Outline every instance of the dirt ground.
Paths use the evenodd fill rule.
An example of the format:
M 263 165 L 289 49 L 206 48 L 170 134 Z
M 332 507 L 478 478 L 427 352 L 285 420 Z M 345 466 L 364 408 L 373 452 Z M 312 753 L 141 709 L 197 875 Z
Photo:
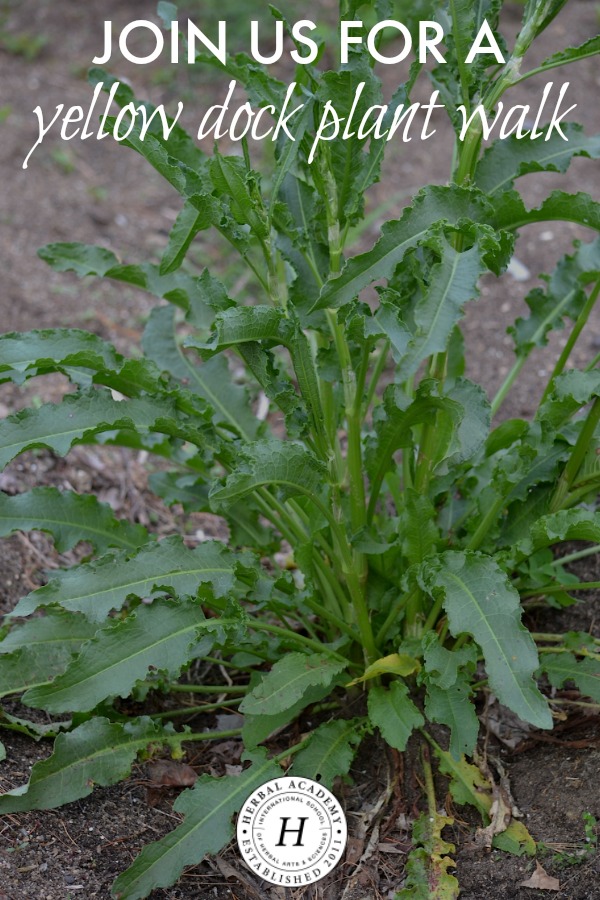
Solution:
M 5 331 L 64 325 L 89 328 L 125 349 L 136 343 L 153 300 L 131 289 L 51 272 L 36 256 L 37 248 L 52 241 L 76 240 L 105 245 L 131 263 L 158 256 L 178 209 L 178 198 L 135 154 L 106 141 L 60 143 L 51 133 L 23 171 L 20 164 L 37 137 L 33 108 L 89 103 L 85 72 L 100 47 L 104 18 L 123 25 L 135 18 L 151 18 L 155 4 L 146 0 L 0 0 L 0 264 L 1 268 L 0 327 Z M 148 772 L 140 765 L 128 781 L 61 809 L 6 817 L 0 822 L 0 900 L 54 900 L 108 898 L 111 881 L 133 860 L 143 845 L 176 826 L 172 790 L 148 791 Z M 277 893 L 241 870 L 233 850 L 188 872 L 175 888 L 154 892 L 151 899 L 168 898 L 373 900 L 392 897 L 401 884 L 404 860 L 410 845 L 406 825 L 419 803 L 421 774 L 411 751 L 400 761 L 375 743 L 362 752 L 353 770 L 353 783 L 342 788 L 354 840 L 353 855 L 327 883 L 301 892 Z M 513 796 L 533 837 L 551 848 L 540 859 L 546 871 L 560 880 L 559 900 L 600 898 L 600 857 L 592 852 L 580 864 L 562 865 L 559 853 L 583 847 L 583 812 L 600 817 L 600 721 L 594 712 L 561 722 L 552 735 L 530 735 L 512 749 L 490 738 L 490 746 L 506 768 Z M 468 373 L 493 393 L 512 364 L 511 341 L 504 333 L 535 281 L 530 272 L 551 271 L 556 260 L 583 231 L 566 223 L 529 228 L 519 240 L 516 253 L 521 266 L 497 280 L 486 280 L 479 303 L 471 305 L 464 327 L 472 360 Z M 143 509 L 151 504 L 140 468 L 122 459 L 123 466 L 104 469 L 82 453 L 61 462 L 44 453 L 14 463 L 0 482 L 0 488 L 13 492 L 35 484 L 69 484 L 121 499 L 124 508 L 133 496 Z M 476 900 L 544 897 L 550 892 L 519 887 L 536 865 L 529 858 L 472 849 L 473 829 L 457 809 L 454 836 L 461 897 Z M 421 184 L 446 178 L 449 144 L 441 130 L 439 137 L 421 148 L 398 144 L 391 148 L 383 183 L 373 191 L 373 206 L 397 190 L 398 209 Z M 11 609 L 31 578 L 56 560 L 47 542 L 17 536 L 0 541 L 0 613 Z M 580 43 L 598 30 L 597 6 L 587 0 L 573 0 L 553 24 L 543 47 L 533 54 L 532 64 L 561 47 Z M 557 81 L 569 80 L 569 101 L 578 105 L 574 116 L 591 134 L 600 130 L 597 99 L 600 81 L 596 59 L 557 72 Z M 528 177 L 522 181 L 528 203 L 535 206 L 551 188 L 600 192 L 599 163 L 576 159 L 567 174 Z M 49 746 L 2 730 L 9 757 L 0 767 L 0 791 L 25 783 L 31 764 L 51 752 Z M 533 411 L 548 374 L 548 353 L 533 353 L 520 385 L 511 395 L 503 414 L 525 416 Z M 155 103 L 173 101 L 181 90 L 162 65 L 143 70 L 118 62 L 110 70 L 130 79 L 139 94 L 147 93 Z M 589 630 L 599 636 L 598 595 L 588 592 L 579 606 L 559 614 L 545 613 L 533 623 L 536 630 Z M 220 773 L 238 758 L 234 741 L 191 751 L 187 761 L 200 772 Z M 218 92 L 190 78 L 185 80 L 186 113 L 192 125 Z M 594 318 L 578 347 L 575 361 L 589 360 L 600 348 L 599 317 Z M 13 388 L 0 389 L 0 416 L 24 405 L 24 394 Z M 532 78 L 513 102 L 536 103 L 544 83 Z M 600 580 L 600 559 L 579 563 L 576 570 L 581 579 Z M 50 379 L 34 388 L 44 400 L 62 392 L 60 382 Z M 507 9 L 506 31 L 514 34 L 520 8 Z M 355 865 L 373 835 L 378 836 L 363 864 Z M 550 354 L 564 343 L 564 333 L 551 339 Z M 446 786 L 441 779 L 437 785 L 440 802 L 445 802 Z M 375 222 L 363 241 L 373 241 L 380 223 Z M 365 837 L 359 827 L 365 816 L 369 826 Z M 374 815 L 379 798 L 390 797 Z M 6 37 L 30 36 L 19 43 Z

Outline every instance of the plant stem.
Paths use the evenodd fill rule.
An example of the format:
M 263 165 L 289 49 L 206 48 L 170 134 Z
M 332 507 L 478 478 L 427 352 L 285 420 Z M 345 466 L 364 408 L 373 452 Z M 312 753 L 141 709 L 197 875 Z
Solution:
M 195 706 L 183 707 L 158 713 L 151 714 L 151 718 L 156 719 L 167 719 L 181 716 L 201 714 L 223 708 L 230 708 L 240 704 L 243 698 L 235 698 L 228 700 Z
M 246 694 L 251 688 L 247 685 L 205 685 L 185 684 L 177 682 L 166 685 L 168 691 L 176 693 L 185 693 L 208 694 L 214 695 L 223 694 Z
M 389 340 L 386 340 L 381 348 L 380 352 L 374 366 L 364 402 L 363 418 L 367 412 L 371 405 L 374 399 L 379 380 L 385 368 L 391 344 Z
M 484 540 L 488 532 L 500 514 L 505 504 L 506 500 L 505 496 L 499 496 L 484 516 L 475 532 L 472 536 L 467 546 L 469 550 L 474 550 L 478 549 Z
M 503 403 L 512 386 L 528 357 L 526 356 L 519 356 L 515 361 L 512 367 L 501 386 L 491 404 L 491 414 L 493 418 Z
M 593 546 L 583 549 L 553 560 L 549 565 L 555 567 L 561 566 L 568 563 L 572 562 L 600 553 L 600 543 Z
M 553 584 L 530 590 L 521 594 L 521 599 L 525 599 L 543 594 L 559 593 L 564 591 L 585 590 L 597 589 L 600 588 L 600 582 L 578 582 L 569 584 Z
M 385 639 L 389 630 L 396 620 L 402 609 L 412 602 L 413 595 L 419 591 L 419 588 L 414 588 L 412 592 L 407 595 L 405 594 L 400 597 L 392 607 L 386 619 L 380 629 L 376 637 L 377 644 L 381 645 Z
M 562 506 L 571 486 L 575 479 L 587 452 L 600 418 L 600 398 L 596 397 L 586 418 L 570 457 L 562 473 L 551 501 L 549 509 L 550 513 L 558 511 Z
M 566 343 L 556 363 L 541 399 L 540 406 L 547 399 L 552 390 L 555 379 L 562 373 L 570 355 L 584 327 L 587 323 L 590 315 L 600 294 L 600 278 L 598 278 L 585 304 L 578 317 Z
M 241 736 L 243 730 L 241 729 L 234 729 L 218 732 L 206 732 L 194 733 L 180 732 L 172 736 L 161 736 L 160 741 L 165 744 L 172 745 L 179 745 L 183 742 L 195 742 L 207 740 L 218 740 Z
M 348 662 L 344 656 L 321 643 L 292 631 L 278 626 L 252 619 L 249 623 L 249 627 L 259 631 L 264 631 L 291 641 L 292 642 L 309 648 L 317 653 L 325 654 L 340 661 Z

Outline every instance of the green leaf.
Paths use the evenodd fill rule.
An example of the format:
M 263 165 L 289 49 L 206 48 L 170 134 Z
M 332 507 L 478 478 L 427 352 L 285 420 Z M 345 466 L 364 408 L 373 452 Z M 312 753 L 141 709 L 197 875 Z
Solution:
M 462 317 L 465 303 L 479 296 L 478 280 L 486 270 L 483 259 L 491 250 L 500 252 L 499 239 L 489 227 L 479 226 L 469 230 L 469 237 L 475 241 L 469 249 L 459 253 L 450 244 L 444 235 L 438 230 L 424 242 L 438 253 L 441 258 L 431 267 L 426 288 L 410 312 L 412 321 L 410 325 L 411 337 L 400 361 L 398 378 L 403 382 L 417 371 L 422 361 L 434 354 L 446 350 L 453 330 Z M 378 319 L 385 333 L 389 318 Z M 502 252 L 506 256 L 510 243 L 505 243 Z M 394 335 L 389 333 L 389 339 L 393 340 Z
M 578 661 L 572 653 L 542 653 L 540 669 L 546 673 L 550 682 L 554 687 L 561 688 L 566 681 L 573 681 L 583 696 L 589 697 L 596 702 L 600 702 L 600 660 L 588 657 Z
M 216 356 L 197 366 L 182 352 L 174 337 L 175 311 L 172 307 L 158 307 L 153 310 L 143 334 L 142 345 L 146 357 L 192 390 L 209 404 L 213 412 L 212 421 L 216 424 L 224 424 L 247 441 L 255 439 L 259 424 L 250 408 L 246 389 L 233 383 L 226 357 Z
M 594 35 L 582 44 L 575 47 L 566 48 L 553 54 L 545 59 L 536 69 L 545 70 L 558 67 L 600 54 L 600 35 Z
M 568 0 L 526 0 L 523 15 L 522 26 L 516 41 L 515 53 L 520 57 L 524 54 L 531 44 L 550 24 Z
M 148 895 L 153 889 L 173 885 L 185 867 L 199 863 L 205 855 L 218 853 L 231 839 L 233 834 L 232 816 L 242 808 L 244 803 L 254 790 L 281 774 L 281 769 L 275 762 L 266 758 L 263 750 L 244 755 L 243 760 L 251 760 L 251 766 L 238 775 L 215 778 L 205 775 L 201 776 L 193 789 L 184 791 L 174 803 L 174 811 L 185 816 L 183 823 L 165 837 L 147 846 L 128 869 L 116 879 L 112 887 L 112 896 L 119 900 L 140 900 Z
M 288 774 L 309 778 L 331 789 L 336 777 L 347 775 L 364 733 L 364 719 L 354 718 L 335 721 L 319 726 L 313 733 L 307 745 L 295 757 Z
M 600 135 L 586 136 L 581 126 L 574 123 L 566 123 L 563 129 L 567 138 L 566 142 L 558 133 L 553 132 L 547 141 L 544 133 L 534 140 L 520 139 L 513 135 L 506 139 L 495 141 L 485 152 L 479 162 L 475 174 L 475 183 L 489 197 L 510 190 L 516 179 L 528 173 L 549 171 L 565 173 L 573 157 L 582 156 L 593 159 L 600 159 Z
M 195 596 L 201 585 L 210 585 L 214 596 L 218 598 L 227 595 L 235 585 L 237 557 L 218 541 L 205 542 L 192 549 L 185 546 L 180 536 L 171 536 L 141 549 L 133 555 L 123 552 L 108 554 L 97 561 L 53 575 L 48 584 L 21 599 L 11 615 L 18 616 L 28 615 L 40 607 L 56 603 L 65 609 L 83 613 L 90 622 L 103 623 L 110 610 L 120 608 L 129 596 L 148 598 L 167 593 L 181 597 Z
M 187 168 L 203 174 L 207 166 L 208 159 L 196 142 L 178 123 L 174 124 L 171 118 L 167 116 L 170 129 L 170 137 L 165 139 L 161 122 L 158 118 L 154 118 L 148 129 L 147 139 L 153 139 L 163 147 L 164 152 Z M 88 80 L 92 87 L 102 82 L 104 91 L 107 95 L 113 86 L 117 86 L 115 97 L 117 103 L 121 108 L 131 103 L 137 106 L 143 106 L 151 114 L 155 108 L 150 102 L 137 100 L 131 87 L 125 81 L 120 81 L 115 77 L 101 68 L 93 67 L 88 70 Z
M 466 676 L 460 676 L 457 682 L 450 687 L 444 689 L 432 683 L 428 685 L 425 701 L 425 711 L 427 720 L 445 725 L 451 729 L 450 746 L 450 752 L 457 761 L 462 754 L 472 755 L 476 745 L 479 728 L 479 723 L 473 703 L 469 699 L 470 687 Z
M 0 655 L 0 697 L 21 692 L 29 688 L 48 683 L 53 677 L 64 672 L 71 661 L 75 647 L 70 643 L 62 643 L 50 642 L 46 644 L 36 644 L 18 649 L 14 652 L 10 652 Z
M 569 221 L 599 231 L 600 227 L 600 204 L 594 200 L 586 193 L 568 194 L 561 191 L 554 191 L 539 207 L 528 210 L 519 194 L 515 191 L 507 191 L 497 198 L 494 205 L 495 212 L 492 224 L 498 229 L 516 230 L 526 225 L 538 222 L 559 221 Z
M 114 784 L 128 776 L 138 753 L 152 744 L 161 744 L 163 738 L 172 738 L 173 732 L 166 730 L 146 717 L 130 721 L 125 724 L 113 723 L 104 718 L 96 717 L 86 722 L 67 734 L 61 733 L 56 738 L 52 755 L 34 765 L 28 784 L 14 789 L 0 796 L 0 813 L 4 814 L 36 809 L 52 809 L 87 796 L 91 793 L 95 785 L 106 786 Z
M 63 721 L 42 723 L 25 719 L 11 715 L 4 710 L 0 708 L 0 728 L 26 735 L 28 737 L 36 741 L 44 739 L 54 738 L 62 731 L 70 730 L 73 722 L 69 719 Z
M 550 278 L 545 277 L 548 286 L 544 289 L 537 287 L 524 298 L 531 312 L 527 319 L 518 318 L 508 330 L 515 340 L 515 352 L 518 357 L 526 357 L 533 348 L 547 345 L 547 335 L 551 330 L 562 326 L 563 320 L 567 316 L 575 321 L 586 301 L 584 285 L 600 274 L 600 237 L 588 244 L 578 245 L 575 253 L 562 258 Z
M 252 194 L 247 180 L 242 176 L 246 174 L 243 160 L 237 157 L 224 157 L 216 152 L 210 164 L 211 179 L 214 187 L 218 193 L 228 196 L 231 200 L 231 211 L 235 219 L 239 224 L 248 225 L 252 232 L 261 240 L 266 240 L 268 236 L 268 229 L 264 212 L 257 203 L 257 197 Z
M 55 270 L 61 272 L 73 271 L 80 277 L 91 275 L 109 278 L 147 291 L 160 299 L 165 299 L 187 311 L 193 308 L 195 323 L 204 327 L 209 326 L 213 318 L 213 312 L 205 301 L 206 285 L 201 276 L 192 276 L 180 270 L 167 274 L 161 274 L 160 267 L 149 263 L 134 265 L 122 265 L 112 251 L 76 242 L 49 244 L 38 251 L 38 255 Z
M 134 614 L 123 620 L 112 621 L 83 646 L 79 654 L 62 675 L 55 678 L 50 685 L 35 688 L 24 694 L 23 701 L 26 706 L 42 708 L 50 712 L 91 710 L 106 698 L 128 696 L 136 682 L 145 679 L 150 670 L 164 671 L 169 679 L 177 678 L 183 665 L 190 660 L 192 648 L 201 636 L 236 623 L 231 620 L 215 618 L 205 619 L 201 605 L 193 601 L 176 602 L 155 600 L 151 605 L 139 607 Z
M 161 260 L 159 271 L 160 276 L 165 276 L 178 269 L 181 265 L 191 244 L 198 233 L 212 225 L 215 217 L 213 209 L 210 203 L 210 198 L 196 196 L 193 202 L 187 201 L 178 216 L 170 232 L 168 243 Z
M 366 56 L 362 54 L 353 54 L 347 65 L 340 70 L 326 72 L 320 77 L 316 95 L 319 102 L 321 115 L 326 103 L 330 102 L 343 122 L 352 114 L 356 122 L 363 120 L 368 110 L 382 102 L 381 84 Z M 377 176 L 378 168 L 363 149 L 369 138 L 360 138 L 355 131 L 351 140 L 335 140 L 328 144 L 328 166 L 335 181 L 339 222 L 342 227 L 357 223 L 362 206 L 364 192 Z M 328 197 L 324 196 L 324 202 L 328 202 Z
M 234 346 L 239 347 L 245 360 L 269 396 L 273 396 L 252 363 L 252 348 L 255 342 L 265 345 L 284 345 L 290 352 L 293 366 L 305 407 L 309 412 L 316 433 L 323 433 L 323 422 L 319 413 L 321 405 L 319 387 L 309 342 L 292 310 L 286 316 L 281 310 L 258 305 L 251 307 L 233 307 L 222 312 L 216 317 L 211 338 L 207 343 L 199 344 L 192 340 L 187 345 L 197 347 L 201 351 L 217 351 Z M 278 401 L 276 394 L 273 398 Z
M 535 841 L 524 824 L 516 819 L 512 819 L 505 831 L 495 835 L 492 844 L 493 847 L 516 856 L 521 856 L 525 854 L 529 856 L 535 856 L 537 852 L 537 846 Z
M 451 754 L 436 745 L 436 751 L 439 761 L 440 772 L 450 778 L 449 790 L 454 800 L 459 805 L 471 805 L 480 812 L 485 823 L 489 822 L 489 814 L 492 803 L 491 786 L 478 767 L 467 762 L 463 756 L 456 761 Z
M 442 690 L 447 690 L 457 683 L 459 676 L 459 670 L 464 667 L 472 672 L 476 669 L 477 656 L 475 648 L 471 645 L 464 646 L 456 650 L 448 650 L 441 644 L 436 632 L 428 632 L 422 639 L 422 645 L 424 652 L 424 661 L 428 684 L 434 684 Z
M 415 426 L 435 422 L 440 432 L 445 431 L 445 440 L 439 439 L 437 449 L 439 458 L 435 460 L 435 464 L 439 463 L 446 453 L 452 442 L 455 430 L 460 421 L 464 411 L 462 406 L 449 398 L 436 395 L 437 385 L 432 379 L 423 379 L 420 383 L 413 401 L 407 404 L 406 396 L 398 385 L 392 384 L 384 392 L 383 403 L 376 407 L 374 418 L 375 437 L 368 438 L 366 456 L 366 467 L 371 477 L 371 495 L 377 497 L 385 474 L 391 468 L 394 453 L 399 449 L 411 447 L 414 442 L 412 430 Z
M 279 486 L 286 498 L 300 493 L 314 498 L 322 492 L 323 482 L 326 476 L 326 468 L 315 456 L 298 443 L 277 441 L 273 439 L 246 444 L 242 451 L 242 459 L 238 467 L 226 478 L 223 486 L 215 485 L 210 492 L 210 498 L 217 508 L 223 505 L 230 505 L 250 493 L 262 487 Z
M 295 720 L 301 712 L 309 706 L 322 700 L 331 693 L 333 685 L 342 679 L 336 678 L 332 684 L 320 685 L 315 685 L 306 689 L 301 697 L 294 703 L 281 712 L 271 715 L 267 714 L 251 715 L 245 712 L 242 733 L 243 744 L 247 749 L 252 750 L 276 732 L 280 731 Z
M 197 421 L 187 424 L 185 416 L 179 411 L 174 400 L 166 397 L 144 397 L 121 401 L 114 400 L 107 391 L 90 389 L 76 394 L 67 394 L 60 404 L 46 404 L 38 409 L 25 409 L 0 421 L 0 468 L 4 468 L 14 457 L 27 450 L 44 447 L 60 455 L 66 455 L 75 444 L 89 440 L 95 435 L 117 429 L 129 429 L 135 432 L 155 432 L 203 443 L 200 430 L 203 426 L 199 407 Z
M 401 219 L 386 223 L 382 230 L 382 236 L 371 250 L 349 260 L 339 276 L 328 281 L 323 288 L 315 309 L 338 307 L 349 303 L 368 285 L 383 278 L 389 279 L 408 251 L 423 242 L 433 224 L 442 221 L 445 226 L 468 227 L 473 220 L 487 222 L 492 216 L 484 197 L 477 192 L 453 186 L 449 187 L 432 186 L 422 190 L 417 196 L 413 205 L 407 208 Z
M 110 547 L 135 550 L 152 540 L 145 528 L 116 518 L 108 504 L 100 503 L 95 496 L 87 496 L 68 491 L 62 492 L 52 487 L 39 487 L 24 493 L 13 496 L 0 492 L 0 536 L 5 536 L 14 531 L 42 530 L 52 534 L 57 550 L 62 553 L 73 548 L 79 541 L 88 541 L 101 554 Z
M 535 644 L 529 633 L 522 624 L 519 595 L 509 582 L 506 575 L 492 558 L 471 552 L 447 552 L 434 561 L 426 561 L 422 567 L 421 585 L 431 595 L 442 598 L 451 633 L 456 636 L 462 633 L 470 634 L 482 649 L 490 686 L 500 701 L 523 719 L 540 728 L 552 728 L 552 718 L 546 701 L 533 680 L 533 674 L 539 666 Z
M 389 688 L 375 686 L 368 693 L 368 712 L 371 723 L 379 729 L 383 737 L 390 746 L 400 751 L 404 751 L 412 731 L 424 725 L 424 718 L 410 698 L 407 686 L 403 682 L 396 680 L 391 683 Z
M 439 537 L 439 530 L 435 523 L 435 510 L 429 498 L 408 487 L 404 493 L 404 505 L 400 513 L 399 526 L 399 532 L 402 537 L 402 553 L 410 565 L 421 562 L 431 553 L 435 550 Z
M 539 407 L 536 413 L 536 418 L 547 432 L 554 434 L 580 409 L 588 403 L 593 398 L 600 395 L 600 371 L 594 369 L 589 371 L 573 370 L 563 373 L 553 380 L 551 394 Z
M 72 613 L 57 607 L 47 609 L 43 616 L 37 616 L 21 624 L 13 625 L 8 633 L 0 642 L 0 654 L 11 653 L 24 647 L 34 652 L 36 648 L 42 655 L 45 651 L 45 647 L 56 645 L 69 648 L 70 653 L 77 652 L 82 643 L 92 638 L 97 631 L 97 627 L 89 622 L 83 615 Z
M 81 368 L 95 371 L 110 370 L 115 371 L 121 367 L 123 360 L 112 345 L 104 341 L 96 335 L 79 329 L 49 329 L 17 333 L 8 333 L 0 336 L 0 382 L 10 380 L 17 384 L 21 384 L 28 378 L 49 372 L 62 371 L 74 380 Z
M 589 509 L 569 509 L 542 516 L 530 526 L 528 537 L 520 541 L 515 547 L 519 557 L 526 558 L 544 547 L 549 547 L 564 541 L 579 540 L 595 542 L 600 542 L 600 513 Z
M 330 685 L 337 674 L 344 670 L 347 664 L 342 660 L 337 660 L 326 654 L 306 654 L 299 652 L 287 653 L 284 658 L 275 663 L 271 670 L 251 692 L 245 696 L 239 708 L 241 712 L 253 715 L 273 715 L 286 710 L 300 699 L 308 688 L 319 685 Z

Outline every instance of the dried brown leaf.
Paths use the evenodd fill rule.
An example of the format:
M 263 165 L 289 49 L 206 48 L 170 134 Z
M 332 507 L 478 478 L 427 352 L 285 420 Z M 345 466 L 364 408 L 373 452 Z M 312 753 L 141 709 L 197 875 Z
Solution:
M 147 770 L 151 782 L 155 785 L 170 787 L 192 787 L 195 783 L 198 776 L 194 769 L 190 766 L 184 763 L 178 761 L 165 759 L 163 760 L 157 760 L 148 765 Z
M 539 862 L 536 862 L 536 869 L 530 878 L 520 883 L 520 886 L 539 890 L 560 891 L 560 883 L 558 879 L 548 875 Z

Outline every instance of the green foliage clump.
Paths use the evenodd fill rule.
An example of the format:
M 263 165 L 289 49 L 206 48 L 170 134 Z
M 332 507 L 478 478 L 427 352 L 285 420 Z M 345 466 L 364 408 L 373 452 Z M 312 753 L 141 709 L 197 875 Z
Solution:
M 126 141 L 181 197 L 181 209 L 159 263 L 123 264 L 107 249 L 73 243 L 48 245 L 40 254 L 54 269 L 140 286 L 160 300 L 148 320 L 140 358 L 126 358 L 96 335 L 71 328 L 0 336 L 0 380 L 17 382 L 59 371 L 75 386 L 61 403 L 22 411 L 0 422 L 0 466 L 33 447 L 64 455 L 75 445 L 101 443 L 143 450 L 167 460 L 150 481 L 155 493 L 190 512 L 217 512 L 229 526 L 229 546 L 211 540 L 192 548 L 177 534 L 159 541 L 143 527 L 119 520 L 93 497 L 42 487 L 16 497 L 0 496 L 0 533 L 37 528 L 52 534 L 59 551 L 89 541 L 90 557 L 20 600 L 0 647 L 0 696 L 22 694 L 23 704 L 59 716 L 54 754 L 34 767 L 29 784 L 0 796 L 0 812 L 56 807 L 127 776 L 137 755 L 221 735 L 176 728 L 177 714 L 125 718 L 119 699 L 155 691 L 226 695 L 245 717 L 239 734 L 249 765 L 240 776 L 203 777 L 176 801 L 184 820 L 168 838 L 148 847 L 114 884 L 114 896 L 133 900 L 176 881 L 184 867 L 220 850 L 232 836 L 232 817 L 256 786 L 278 775 L 281 761 L 291 759 L 291 772 L 332 784 L 337 775 L 346 775 L 363 737 L 377 730 L 390 747 L 403 752 L 412 733 L 436 722 L 449 730 L 449 750 L 436 749 L 448 771 L 471 771 L 461 756 L 473 754 L 478 736 L 477 691 L 487 687 L 518 716 L 537 728 L 552 728 L 551 709 L 537 681 L 544 675 L 556 688 L 573 681 L 584 694 L 600 702 L 600 661 L 595 643 L 585 636 L 533 636 L 522 622 L 522 598 L 546 596 L 553 605 L 567 605 L 574 585 L 549 550 L 563 540 L 600 541 L 600 517 L 593 502 L 600 482 L 600 373 L 595 360 L 579 371 L 566 365 L 600 292 L 600 238 L 578 244 L 527 298 L 528 315 L 514 322 L 515 363 L 494 400 L 466 376 L 460 320 L 484 273 L 502 274 L 511 257 L 516 233 L 531 223 L 562 219 L 600 230 L 600 205 L 587 195 L 553 192 L 535 209 L 528 208 L 515 186 L 525 173 L 565 171 L 573 156 L 600 157 L 600 141 L 570 124 L 567 137 L 498 140 L 482 152 L 482 122 L 477 116 L 455 148 L 448 184 L 424 186 L 399 218 L 385 223 L 377 243 L 357 256 L 348 245 L 364 215 L 363 196 L 379 178 L 386 138 L 322 141 L 309 165 L 314 130 L 328 99 L 346 117 L 358 84 L 365 83 L 359 114 L 382 100 L 382 87 L 371 60 L 359 49 L 335 72 L 302 65 L 295 78 L 305 107 L 294 142 L 281 134 L 270 169 L 254 171 L 247 144 L 241 157 L 204 153 L 177 124 L 167 140 L 155 122 L 143 141 L 135 125 Z M 505 65 L 464 64 L 464 50 L 486 14 L 496 34 L 500 3 L 451 2 L 438 15 L 446 33 L 447 63 L 429 73 L 449 110 L 480 104 L 489 116 L 505 92 L 534 73 L 522 69 L 528 48 L 561 8 L 560 0 L 527 0 L 520 33 Z M 528 356 L 568 319 L 573 326 L 533 419 L 493 420 Z M 434 875 L 444 896 L 457 895 L 446 843 L 427 772 L 430 816 L 418 824 L 408 886 L 415 890 Z M 196 275 L 184 262 L 194 241 L 210 228 L 249 272 L 241 297 L 207 269 Z M 258 105 L 283 106 L 287 87 L 242 53 L 224 66 Z M 264 744 L 318 704 L 327 715 L 301 742 L 272 757 Z M 231 686 L 193 680 L 196 659 L 222 662 L 234 676 Z M 539 74 L 599 51 L 598 38 L 552 56 L 534 70 Z M 387 115 L 407 101 L 422 67 L 413 65 L 410 82 L 396 90 Z M 294 562 L 290 570 L 277 564 L 283 541 Z M 133 94 L 121 84 L 116 100 L 126 106 Z M 348 720 L 343 699 L 361 695 Z M 95 70 L 91 78 L 110 87 L 111 77 Z M 232 375 L 232 358 L 246 376 Z

